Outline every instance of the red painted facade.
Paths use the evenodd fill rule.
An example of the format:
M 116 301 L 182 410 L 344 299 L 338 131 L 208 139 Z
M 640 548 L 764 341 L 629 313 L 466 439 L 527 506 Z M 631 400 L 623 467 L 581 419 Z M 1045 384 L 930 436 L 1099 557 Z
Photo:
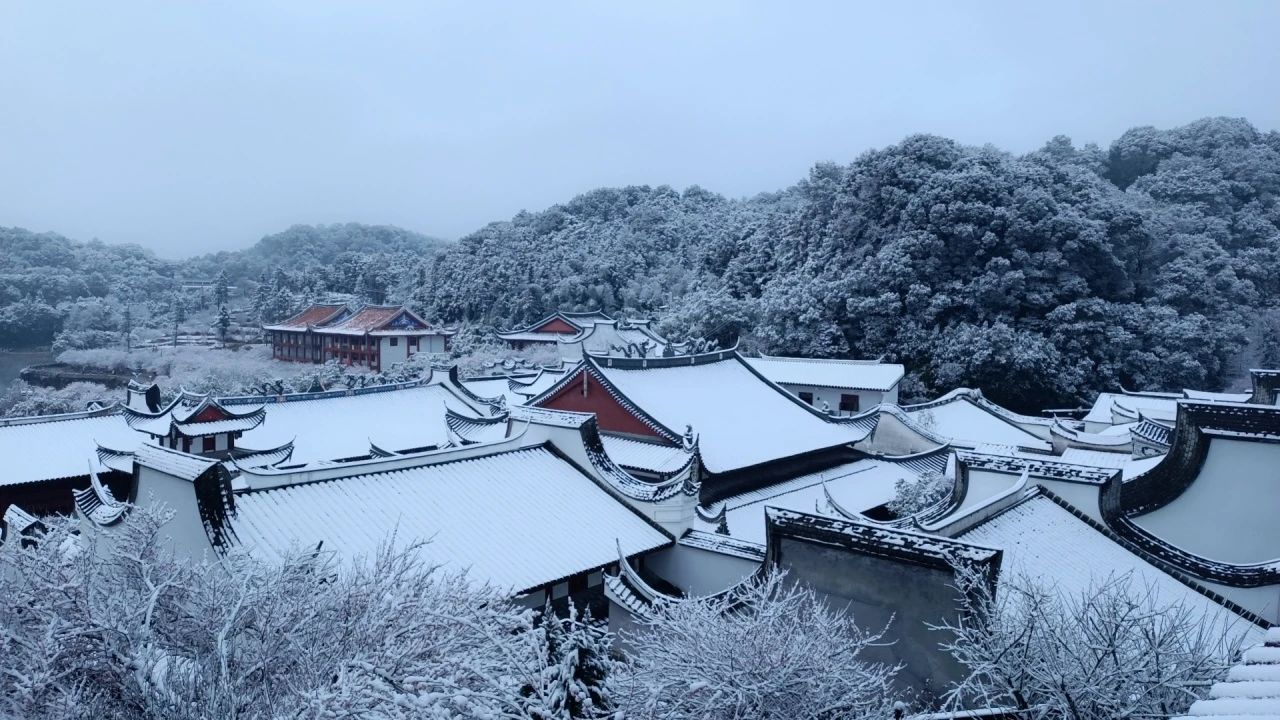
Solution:
M 655 438 L 665 439 L 621 404 L 597 381 L 582 370 L 569 384 L 553 395 L 538 403 L 538 407 L 580 412 L 590 412 L 595 414 L 601 430 Z M 584 394 L 584 381 L 586 389 Z
M 212 405 L 204 409 L 193 418 L 190 419 L 189 422 L 211 422 L 226 419 L 227 415 L 215 406 Z
M 542 325 L 532 329 L 533 332 L 557 333 L 570 334 L 577 334 L 580 330 L 574 327 L 563 320 L 559 318 L 553 318 Z

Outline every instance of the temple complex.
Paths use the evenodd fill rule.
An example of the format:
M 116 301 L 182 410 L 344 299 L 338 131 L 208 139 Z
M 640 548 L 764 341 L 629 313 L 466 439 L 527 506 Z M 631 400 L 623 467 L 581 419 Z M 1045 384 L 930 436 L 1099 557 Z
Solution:
M 1017 414 L 964 387 L 922 404 L 895 402 L 901 366 L 744 357 L 733 349 L 694 353 L 668 343 L 656 354 L 616 344 L 625 329 L 608 318 L 557 314 L 535 330 L 580 344 L 578 360 L 501 376 L 466 378 L 444 367 L 410 383 L 290 395 L 216 398 L 184 392 L 163 403 L 158 388 L 133 385 L 121 405 L 73 415 L 0 421 L 0 457 L 8 458 L 0 489 L 6 538 L 24 537 L 47 512 L 75 512 L 85 532 L 113 532 L 140 498 L 160 499 L 176 512 L 165 531 L 193 556 L 239 550 L 274 560 L 298 548 L 320 548 L 349 563 L 369 556 L 395 531 L 398 543 L 429 538 L 430 559 L 502 588 L 529 607 L 587 605 L 623 630 L 660 605 L 696 597 L 729 597 L 742 582 L 777 566 L 862 618 L 893 620 L 883 659 L 904 664 L 903 681 L 912 688 L 934 687 L 957 676 L 928 629 L 957 608 L 956 558 L 998 594 L 1010 578 L 1029 578 L 1071 595 L 1124 573 L 1162 603 L 1177 603 L 1234 638 L 1261 644 L 1264 628 L 1280 622 L 1280 486 L 1273 477 L 1280 462 L 1279 372 L 1255 370 L 1252 394 L 1109 392 L 1079 419 Z M 803 387 L 859 392 L 857 409 L 801 396 Z M 903 488 L 937 488 L 925 503 L 903 506 Z M 545 329 L 575 318 L 583 323 L 570 333 Z M 339 317 L 303 318 L 309 327 L 358 317 Z

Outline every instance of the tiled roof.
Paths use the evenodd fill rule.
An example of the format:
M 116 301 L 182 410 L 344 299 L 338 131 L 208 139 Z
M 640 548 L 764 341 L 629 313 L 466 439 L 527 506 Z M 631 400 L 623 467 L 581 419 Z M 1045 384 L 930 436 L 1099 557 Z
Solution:
M 430 540 L 423 551 L 429 561 L 443 563 L 454 569 L 469 568 L 472 579 L 515 591 L 528 590 L 617 560 L 619 543 L 627 556 L 669 544 L 671 539 L 618 501 L 579 470 L 544 447 L 533 447 L 471 458 L 238 494 L 232 524 L 239 544 L 264 557 L 277 557 L 293 548 L 309 549 L 319 545 L 348 559 L 370 556 L 393 531 L 400 542 Z
M 314 304 L 299 313 L 277 323 L 265 326 L 268 329 L 285 329 L 304 330 L 310 327 L 319 326 L 332 321 L 346 309 L 345 304 Z
M 931 402 L 914 405 L 902 406 L 903 410 L 918 424 L 935 435 L 950 439 L 954 443 L 971 447 L 979 445 L 990 444 L 1046 450 L 1052 449 L 1051 443 L 1029 432 L 1013 422 L 1010 417 L 994 412 L 974 401 L 972 394 L 976 391 L 959 389 Z
M 152 468 L 173 476 L 189 480 L 194 480 L 210 468 L 218 464 L 218 460 L 213 460 L 161 447 L 151 443 L 142 443 L 134 452 L 135 461 L 142 466 Z
M 730 535 L 735 539 L 758 543 L 765 542 L 765 508 L 771 507 L 840 517 L 860 513 L 883 504 L 893 499 L 897 482 L 901 479 L 918 477 L 910 469 L 880 460 L 864 459 L 737 495 L 724 500 L 726 510 L 725 514 Z M 713 530 L 709 525 L 703 529 Z
M 369 453 L 371 440 L 391 452 L 413 448 L 444 445 L 449 439 L 444 413 L 446 408 L 460 414 L 479 417 L 479 413 L 460 397 L 441 384 L 434 383 L 406 389 L 273 404 L 268 404 L 265 422 L 243 435 L 238 444 L 258 448 L 275 447 L 294 440 L 293 464 L 363 456 Z
M 905 370 L 903 365 L 861 360 L 821 359 L 764 356 L 759 358 L 746 358 L 747 362 L 768 379 L 778 384 L 802 385 L 861 390 L 886 391 L 893 389 L 903 378 Z
M 956 537 L 961 539 L 1003 549 L 1005 553 L 1002 577 L 1013 577 L 1020 574 L 1053 587 L 1065 597 L 1076 596 L 1112 577 L 1130 574 L 1134 589 L 1142 592 L 1150 588 L 1155 601 L 1162 605 L 1182 603 L 1205 623 L 1216 622 L 1222 627 L 1230 626 L 1243 634 L 1260 632 L 1257 626 L 1242 622 L 1239 617 L 1223 606 L 1135 554 L 1046 495 L 1040 492 Z
M 88 475 L 88 462 L 95 457 L 99 442 L 115 447 L 133 448 L 143 437 L 130 428 L 119 413 L 99 416 L 79 416 L 54 421 L 36 422 L 0 427 L 0 458 L 4 459 L 0 472 L 0 486 Z
M 871 431 L 860 424 L 831 421 L 782 390 L 762 379 L 734 352 L 716 353 L 721 359 L 708 360 L 696 357 L 649 360 L 643 368 L 638 360 L 611 358 L 588 358 L 589 369 L 600 374 L 622 397 L 661 424 L 667 436 L 681 437 L 688 425 L 699 438 L 703 463 L 710 472 L 721 473 L 863 440 Z
M 1263 642 L 1244 651 L 1240 663 L 1229 669 L 1225 680 L 1213 684 L 1206 699 L 1195 701 L 1186 714 L 1176 720 L 1242 720 L 1268 718 L 1280 718 L 1280 627 L 1273 627 L 1266 632 Z
M 662 474 L 676 471 L 684 467 L 688 460 L 687 454 L 682 447 L 641 441 L 609 434 L 601 434 L 606 452 L 616 463 L 626 468 Z

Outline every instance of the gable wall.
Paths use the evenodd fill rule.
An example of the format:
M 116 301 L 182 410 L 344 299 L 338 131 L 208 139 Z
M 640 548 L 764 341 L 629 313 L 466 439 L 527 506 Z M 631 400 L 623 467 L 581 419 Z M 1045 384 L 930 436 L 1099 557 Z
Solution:
M 577 334 L 579 330 L 566 322 L 559 318 L 552 318 L 551 320 L 533 329 L 533 332 Z
M 598 425 L 602 430 L 648 437 L 665 439 L 623 406 L 603 387 L 596 381 L 580 371 L 577 377 L 568 385 L 552 396 L 538 403 L 539 407 L 596 414 Z M 587 387 L 584 395 L 584 380 Z

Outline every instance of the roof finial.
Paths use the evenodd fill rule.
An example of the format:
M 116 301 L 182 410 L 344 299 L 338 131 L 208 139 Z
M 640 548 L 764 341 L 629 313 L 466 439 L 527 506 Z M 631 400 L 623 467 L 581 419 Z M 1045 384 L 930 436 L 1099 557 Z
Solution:
M 683 437 L 683 447 L 687 452 L 693 448 L 695 441 L 695 436 L 693 432 L 692 425 L 687 424 Z

